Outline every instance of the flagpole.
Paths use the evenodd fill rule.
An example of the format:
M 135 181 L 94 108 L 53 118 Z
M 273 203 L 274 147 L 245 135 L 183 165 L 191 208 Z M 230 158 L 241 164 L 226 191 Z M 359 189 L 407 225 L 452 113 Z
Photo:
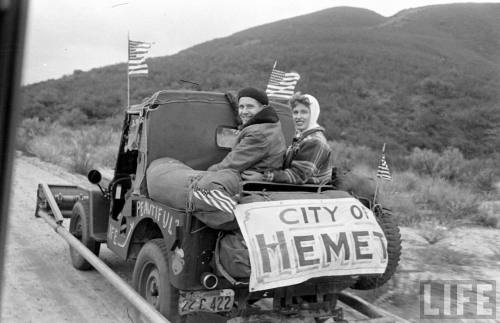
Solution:
M 128 66 L 130 59 L 130 43 L 129 30 L 127 33 L 127 51 L 128 55 L 127 64 L 127 109 L 131 108 L 130 107 L 130 76 L 128 68 Z
M 378 193 L 379 189 L 379 184 L 380 182 L 378 176 L 376 176 L 376 186 L 374 195 L 373 200 L 373 205 L 377 204 L 376 203 Z M 382 156 L 385 152 L 386 142 L 385 144 L 384 142 L 382 150 Z

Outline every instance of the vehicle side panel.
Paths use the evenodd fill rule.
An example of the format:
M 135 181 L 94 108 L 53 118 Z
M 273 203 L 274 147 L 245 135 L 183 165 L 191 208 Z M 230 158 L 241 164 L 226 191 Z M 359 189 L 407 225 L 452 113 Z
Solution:
M 180 231 L 175 227 L 180 227 L 184 225 L 186 216 L 184 212 L 170 208 L 162 204 L 143 197 L 132 197 L 126 200 L 122 211 L 115 220 L 111 218 L 109 219 L 107 246 L 110 249 L 123 259 L 127 259 L 129 254 L 129 249 L 131 244 L 131 240 L 135 230 L 141 221 L 152 220 L 159 228 L 169 248 L 173 247 L 179 238 L 177 233 Z

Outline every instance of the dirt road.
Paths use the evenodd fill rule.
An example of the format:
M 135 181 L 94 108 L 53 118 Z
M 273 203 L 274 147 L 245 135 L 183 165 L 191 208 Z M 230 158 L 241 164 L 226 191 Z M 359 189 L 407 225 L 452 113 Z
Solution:
M 50 183 L 80 183 L 83 178 L 70 175 L 53 166 L 25 157 L 16 158 L 11 204 L 4 276 L 1 319 L 2 322 L 122 322 L 131 322 L 126 312 L 130 306 L 126 300 L 96 271 L 84 272 L 77 271 L 71 266 L 67 243 L 60 237 L 40 218 L 34 218 L 37 184 L 44 181 Z M 122 277 L 129 279 L 133 266 L 120 261 L 103 245 L 100 257 Z

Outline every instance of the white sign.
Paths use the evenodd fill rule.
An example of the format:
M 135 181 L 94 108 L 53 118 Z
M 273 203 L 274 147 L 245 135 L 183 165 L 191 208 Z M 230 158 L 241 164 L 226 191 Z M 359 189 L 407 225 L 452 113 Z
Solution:
M 249 251 L 251 267 L 250 292 L 297 284 L 314 277 L 368 274 L 383 274 L 387 265 L 387 241 L 372 212 L 355 198 L 341 198 L 339 199 L 309 200 L 292 200 L 257 202 L 237 205 L 235 212 L 236 217 Z

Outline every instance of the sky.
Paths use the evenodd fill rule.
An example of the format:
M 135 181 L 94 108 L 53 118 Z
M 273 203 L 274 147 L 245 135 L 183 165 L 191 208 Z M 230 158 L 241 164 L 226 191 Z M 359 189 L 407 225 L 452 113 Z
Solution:
M 31 0 L 28 13 L 23 79 L 23 85 L 72 74 L 74 70 L 86 70 L 127 61 L 127 39 L 153 42 L 150 57 L 171 55 L 199 43 L 228 36 L 236 32 L 252 27 L 333 7 L 348 6 L 368 9 L 387 17 L 394 15 L 401 10 L 436 4 L 464 2 L 476 2 L 469 0 L 461 1 L 409 0 L 392 1 L 370 0 L 352 0 L 348 1 L 334 0 L 199 0 Z M 500 2 L 484 0 L 479 2 Z

